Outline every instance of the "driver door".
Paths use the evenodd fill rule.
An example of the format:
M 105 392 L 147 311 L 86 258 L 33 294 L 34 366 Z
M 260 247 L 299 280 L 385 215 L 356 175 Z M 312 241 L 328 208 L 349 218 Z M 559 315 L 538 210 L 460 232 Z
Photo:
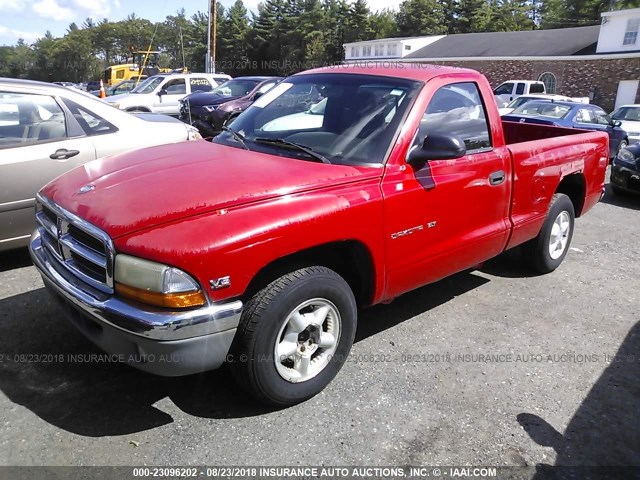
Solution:
M 416 133 L 413 148 L 419 148 L 429 132 L 455 133 L 465 142 L 466 153 L 463 157 L 451 160 L 430 160 L 420 167 L 405 165 L 397 169 L 388 168 L 383 181 L 383 190 L 385 201 L 385 236 L 388 266 L 388 297 L 392 297 L 475 265 L 500 253 L 505 247 L 508 235 L 508 219 L 511 185 L 510 155 L 506 147 L 494 147 L 478 85 L 472 81 L 449 84 L 446 80 L 439 80 L 440 87 L 432 94 Z
M 157 93 L 157 97 L 154 101 L 154 113 L 160 113 L 177 117 L 179 114 L 179 100 L 183 98 L 187 94 L 185 78 L 177 78 L 166 81 L 164 84 L 163 83 Z

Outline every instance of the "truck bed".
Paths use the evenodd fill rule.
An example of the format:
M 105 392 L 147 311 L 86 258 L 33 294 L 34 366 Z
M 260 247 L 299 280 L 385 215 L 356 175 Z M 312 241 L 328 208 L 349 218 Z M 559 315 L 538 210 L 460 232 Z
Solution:
M 514 247 L 535 236 L 540 229 L 545 218 L 548 206 L 558 184 L 568 175 L 573 175 L 570 188 L 582 189 L 585 203 L 576 206 L 576 216 L 580 216 L 599 201 L 604 187 L 605 173 L 608 162 L 608 135 L 604 132 L 597 132 L 553 126 L 502 121 L 506 145 L 511 154 L 514 175 L 513 182 L 511 217 L 513 232 L 506 248 Z

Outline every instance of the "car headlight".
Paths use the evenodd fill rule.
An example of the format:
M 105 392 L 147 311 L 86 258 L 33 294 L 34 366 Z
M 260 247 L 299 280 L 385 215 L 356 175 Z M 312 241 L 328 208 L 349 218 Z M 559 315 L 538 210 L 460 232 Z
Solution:
M 200 140 L 204 137 L 199 133 L 198 129 L 190 125 L 186 125 L 188 136 L 187 140 L 189 141 Z
M 636 158 L 634 154 L 628 150 L 627 149 L 623 149 L 618 152 L 616 158 L 620 163 L 635 164 Z
M 204 294 L 196 280 L 182 270 L 159 263 L 123 254 L 117 254 L 115 260 L 115 267 L 114 276 L 116 284 L 115 289 L 116 293 L 128 298 L 151 305 L 169 308 L 186 308 L 204 305 L 206 301 Z
M 218 109 L 218 106 L 216 105 L 212 105 L 208 106 L 204 106 L 203 108 L 208 112 L 212 112 Z

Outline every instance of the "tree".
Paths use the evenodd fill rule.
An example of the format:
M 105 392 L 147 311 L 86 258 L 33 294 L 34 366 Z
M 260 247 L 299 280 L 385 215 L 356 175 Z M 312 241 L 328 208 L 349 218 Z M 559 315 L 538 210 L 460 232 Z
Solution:
M 396 16 L 396 20 L 398 25 L 399 34 L 405 37 L 443 34 L 447 32 L 447 26 L 445 21 L 443 4 L 436 0 L 404 0 L 400 6 Z

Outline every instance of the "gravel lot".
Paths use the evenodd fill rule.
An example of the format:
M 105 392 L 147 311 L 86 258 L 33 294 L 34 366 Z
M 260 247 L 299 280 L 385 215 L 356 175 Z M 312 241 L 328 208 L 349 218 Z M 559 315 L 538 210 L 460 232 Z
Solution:
M 154 377 L 117 364 L 70 362 L 67 355 L 101 353 L 64 319 L 46 293 L 24 250 L 0 254 L 0 465 L 324 465 L 439 465 L 640 464 L 640 321 L 638 295 L 640 284 L 640 198 L 614 197 L 609 192 L 602 202 L 577 223 L 571 250 L 563 265 L 551 275 L 533 276 L 520 265 L 517 252 L 506 254 L 477 270 L 465 272 L 362 313 L 351 360 L 321 395 L 290 409 L 274 411 L 255 404 L 233 384 L 226 369 L 197 376 L 174 379 Z M 63 362 L 44 362 L 33 354 L 52 354 Z

